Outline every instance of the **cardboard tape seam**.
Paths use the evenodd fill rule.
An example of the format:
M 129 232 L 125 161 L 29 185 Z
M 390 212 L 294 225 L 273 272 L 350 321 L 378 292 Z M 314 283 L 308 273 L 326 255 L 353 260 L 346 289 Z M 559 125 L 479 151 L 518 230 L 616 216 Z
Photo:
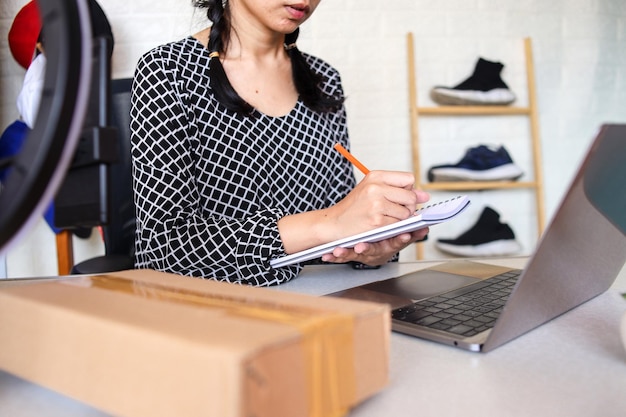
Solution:
M 342 417 L 349 411 L 348 406 L 356 399 L 356 387 L 354 363 L 354 320 L 350 315 L 276 304 L 257 300 L 252 301 L 244 297 L 225 296 L 189 290 L 175 289 L 161 285 L 108 276 L 92 276 L 78 278 L 85 284 L 84 279 L 90 280 L 90 287 L 125 293 L 145 298 L 224 310 L 228 314 L 287 325 L 297 329 L 302 336 L 308 378 L 309 394 L 308 392 L 310 417 Z M 72 284 L 71 280 L 63 282 Z

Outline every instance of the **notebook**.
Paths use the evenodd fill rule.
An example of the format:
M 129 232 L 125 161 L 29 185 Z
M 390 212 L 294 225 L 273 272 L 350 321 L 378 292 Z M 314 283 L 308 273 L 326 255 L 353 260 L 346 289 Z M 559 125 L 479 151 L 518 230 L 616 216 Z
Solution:
M 275 268 L 303 262 L 318 258 L 325 254 L 330 253 L 337 247 L 351 248 L 360 242 L 377 242 L 400 234 L 414 231 L 450 220 L 464 210 L 470 203 L 469 197 L 464 195 L 426 206 L 417 210 L 414 215 L 407 219 L 403 220 L 378 228 L 342 239 L 323 244 L 306 250 L 271 260 L 270 265 Z
M 450 260 L 428 269 L 342 291 L 330 295 L 389 303 L 392 307 L 392 330 L 472 351 L 487 352 L 504 344 L 606 291 L 612 284 L 626 261 L 626 125 L 613 124 L 601 126 L 565 195 L 523 270 L 499 267 L 472 260 Z

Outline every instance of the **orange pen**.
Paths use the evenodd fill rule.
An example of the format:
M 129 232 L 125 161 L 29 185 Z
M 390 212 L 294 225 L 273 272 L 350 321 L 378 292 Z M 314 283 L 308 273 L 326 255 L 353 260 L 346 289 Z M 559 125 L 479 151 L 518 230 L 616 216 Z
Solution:
M 347 150 L 339 143 L 335 143 L 334 148 L 339 152 L 347 159 L 365 175 L 369 174 L 369 170 L 359 161 Z

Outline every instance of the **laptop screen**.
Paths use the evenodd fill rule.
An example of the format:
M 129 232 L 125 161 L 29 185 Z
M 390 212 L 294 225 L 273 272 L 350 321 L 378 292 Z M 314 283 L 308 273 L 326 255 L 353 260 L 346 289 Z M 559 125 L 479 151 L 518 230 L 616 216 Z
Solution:
M 596 145 L 596 156 L 591 159 L 583 178 L 585 193 L 591 204 L 619 229 L 626 236 L 626 139 L 626 126 L 612 125 L 601 147 Z

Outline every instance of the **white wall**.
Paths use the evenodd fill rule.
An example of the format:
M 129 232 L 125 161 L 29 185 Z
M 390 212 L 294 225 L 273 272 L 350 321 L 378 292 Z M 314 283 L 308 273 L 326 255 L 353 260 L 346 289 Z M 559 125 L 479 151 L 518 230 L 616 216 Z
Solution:
M 478 57 L 505 63 L 503 78 L 519 97 L 518 105 L 526 104 L 522 38 L 529 36 L 533 41 L 548 214 L 552 213 L 599 124 L 606 122 L 626 122 L 626 3 L 622 0 L 399 0 L 323 0 L 313 18 L 303 26 L 299 48 L 324 58 L 341 71 L 348 99 L 349 124 L 354 152 L 370 168 L 411 170 L 406 61 L 406 33 L 411 30 L 416 36 L 419 100 L 421 105 L 428 105 L 428 90 L 434 85 L 454 85 L 469 76 Z M 188 0 L 99 0 L 111 22 L 116 40 L 113 71 L 115 77 L 131 76 L 138 57 L 152 46 L 186 36 L 204 25 L 203 12 L 194 11 Z M 480 143 L 503 144 L 511 151 L 513 159 L 526 170 L 530 170 L 525 141 L 529 131 L 525 119 L 502 119 L 422 120 L 421 140 L 429 159 L 421 161 L 425 170 L 430 165 L 457 161 L 468 147 Z M 532 196 L 525 192 L 498 191 L 473 194 L 474 204 L 470 212 L 454 222 L 432 229 L 432 237 L 454 237 L 473 223 L 485 204 L 493 205 L 512 226 L 527 252 L 531 250 L 536 239 Z M 56 272 L 53 236 L 42 223 L 22 245 L 10 252 L 7 260 L 9 276 L 50 275 Z M 0 126 L 4 127 L 15 118 L 14 100 L 24 73 L 11 58 L 4 34 L 0 41 Z M 0 10 L 0 33 L 6 34 L 15 13 L 24 4 L 25 0 L 3 0 Z M 77 261 L 102 248 L 93 239 L 87 244 L 79 240 Z M 428 257 L 441 256 L 436 251 L 427 249 Z M 407 251 L 402 257 L 411 258 L 413 252 Z

